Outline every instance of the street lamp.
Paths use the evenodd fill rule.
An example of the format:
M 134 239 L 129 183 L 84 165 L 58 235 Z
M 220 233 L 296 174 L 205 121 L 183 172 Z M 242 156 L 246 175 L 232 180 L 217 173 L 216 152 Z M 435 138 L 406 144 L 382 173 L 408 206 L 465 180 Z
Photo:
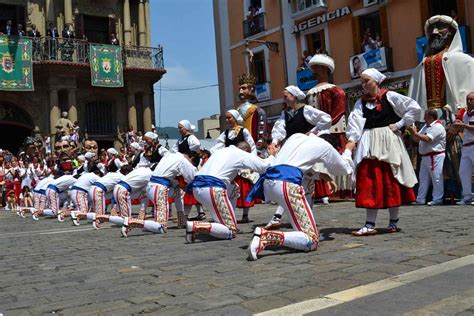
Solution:
M 259 40 L 245 40 L 245 45 L 248 49 L 250 42 L 261 43 L 265 44 L 269 50 L 277 53 L 279 52 L 278 47 L 278 43 L 276 42 L 267 41 Z
M 209 131 L 212 130 L 220 130 L 220 127 L 216 127 L 218 128 L 213 128 L 207 129 L 206 139 L 211 139 L 212 137 L 210 135 Z

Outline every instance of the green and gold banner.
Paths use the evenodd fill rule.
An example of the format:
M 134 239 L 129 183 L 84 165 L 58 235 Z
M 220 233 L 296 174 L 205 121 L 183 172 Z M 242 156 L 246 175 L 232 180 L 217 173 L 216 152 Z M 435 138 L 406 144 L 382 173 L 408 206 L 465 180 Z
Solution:
M 91 82 L 92 86 L 107 87 L 124 87 L 123 79 L 123 75 L 122 52 L 120 46 L 110 45 L 90 44 L 90 50 Z
M 1 65 L 0 72 L 0 90 L 15 91 L 34 91 L 33 76 L 32 47 L 32 40 L 28 38 L 8 36 L 0 36 L 0 61 Z

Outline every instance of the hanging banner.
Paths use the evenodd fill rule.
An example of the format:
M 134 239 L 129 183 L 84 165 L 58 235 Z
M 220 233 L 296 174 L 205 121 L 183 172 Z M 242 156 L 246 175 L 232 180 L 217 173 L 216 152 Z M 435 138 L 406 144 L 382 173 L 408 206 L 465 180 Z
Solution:
M 90 52 L 91 82 L 92 86 L 107 87 L 124 87 L 123 76 L 123 68 L 121 47 L 113 45 L 90 44 Z
M 32 47 L 32 40 L 24 37 L 8 36 L 0 36 L 0 61 L 1 65 L 0 72 L 0 90 L 15 91 L 34 91 L 33 76 Z

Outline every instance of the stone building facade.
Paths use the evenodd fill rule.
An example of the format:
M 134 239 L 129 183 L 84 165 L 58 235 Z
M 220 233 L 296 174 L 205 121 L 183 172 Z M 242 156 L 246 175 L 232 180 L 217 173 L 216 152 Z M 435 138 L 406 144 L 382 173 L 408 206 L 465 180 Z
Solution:
M 25 136 L 38 131 L 43 135 L 56 133 L 56 124 L 62 112 L 67 111 L 69 120 L 79 122 L 82 132 L 97 140 L 102 147 L 119 144 L 120 136 L 129 126 L 142 131 L 150 130 L 154 120 L 154 96 L 153 85 L 160 80 L 165 73 L 162 47 L 151 47 L 150 16 L 149 0 L 0 0 L 0 31 L 4 28 L 7 20 L 12 20 L 14 26 L 21 23 L 28 32 L 34 24 L 41 35 L 39 47 L 40 52 L 34 55 L 33 73 L 35 90 L 31 92 L 12 92 L 0 91 L 0 147 L 15 149 Z M 91 86 L 90 66 L 88 57 L 89 43 L 109 44 L 114 33 L 122 46 L 124 88 L 104 88 Z M 46 35 L 51 22 L 57 29 L 59 35 L 68 23 L 75 34 L 73 57 L 69 60 L 63 59 L 61 47 L 64 40 L 60 35 L 58 39 L 58 49 L 51 50 Z

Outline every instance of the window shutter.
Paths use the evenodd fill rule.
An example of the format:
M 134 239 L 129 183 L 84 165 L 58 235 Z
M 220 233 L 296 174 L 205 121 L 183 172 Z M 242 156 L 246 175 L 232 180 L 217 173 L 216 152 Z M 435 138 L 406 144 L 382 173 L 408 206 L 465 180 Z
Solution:
M 387 6 L 381 6 L 379 10 L 380 20 L 381 34 L 383 45 L 387 47 L 390 47 L 389 31 L 388 18 L 388 13 Z
M 83 14 L 76 14 L 75 17 L 75 34 L 77 39 L 83 39 L 84 37 L 84 27 Z
M 352 23 L 353 41 L 354 53 L 360 53 L 362 50 L 361 45 L 362 41 L 362 37 L 360 24 L 360 20 L 359 16 L 353 16 L 352 19 Z
M 117 34 L 116 29 L 116 22 L 115 18 L 111 17 L 109 17 L 109 44 L 111 39 L 111 34 L 114 33 L 118 38 Z

